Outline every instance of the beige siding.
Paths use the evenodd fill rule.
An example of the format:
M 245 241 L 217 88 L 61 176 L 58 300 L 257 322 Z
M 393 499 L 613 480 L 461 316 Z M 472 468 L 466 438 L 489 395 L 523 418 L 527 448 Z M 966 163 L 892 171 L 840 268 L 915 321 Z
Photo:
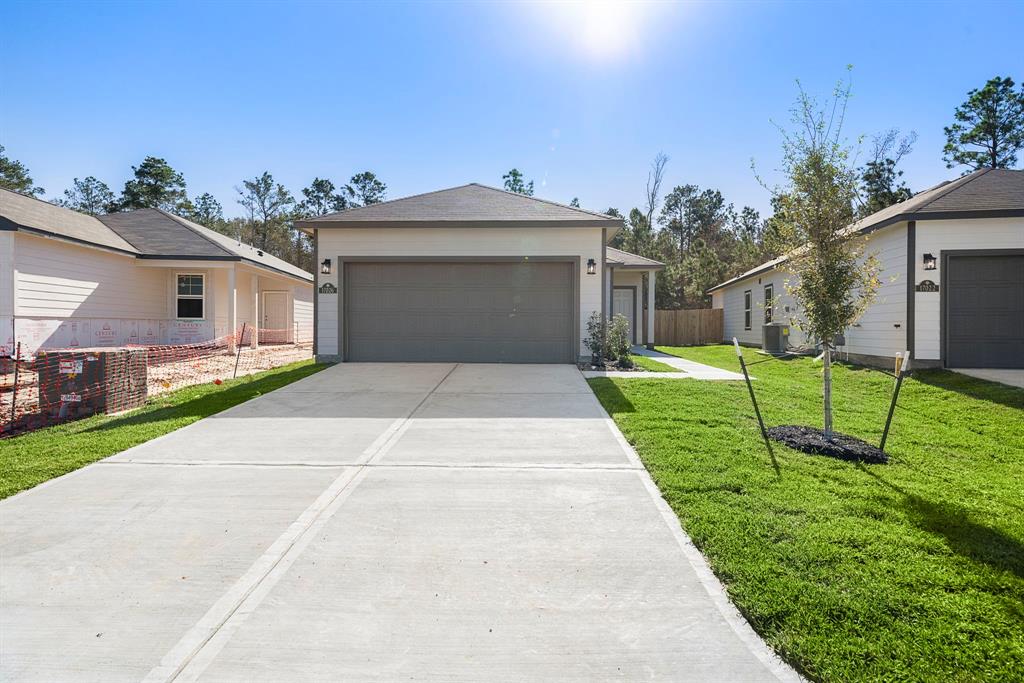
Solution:
M 942 252 L 955 250 L 1012 249 L 1024 249 L 1024 218 L 983 219 L 930 221 L 918 221 L 916 230 L 915 283 L 927 279 L 941 284 Z M 940 317 L 942 292 L 935 293 L 915 292 L 915 358 L 935 360 L 940 359 Z M 932 253 L 938 260 L 938 268 L 932 271 L 923 271 L 923 257 L 924 253 Z
M 313 338 L 313 289 L 311 285 L 297 285 L 292 288 L 293 296 L 293 316 L 297 343 L 311 343 Z
M 14 313 L 14 301 L 15 275 L 14 264 L 15 232 L 3 231 L 0 235 L 0 317 L 11 317 Z
M 602 230 L 598 228 L 553 228 L 531 229 L 497 228 L 468 229 L 424 228 L 383 228 L 379 229 L 320 229 L 319 234 L 319 259 L 330 258 L 335 264 L 330 275 L 319 275 L 319 284 L 329 282 L 339 287 L 339 294 L 318 294 L 318 353 L 324 355 L 339 355 L 339 301 L 343 295 L 339 283 L 339 261 L 347 257 L 383 256 L 387 257 L 556 256 L 577 257 L 581 259 L 579 294 L 581 335 L 585 334 L 586 320 L 592 312 L 601 309 L 601 278 L 596 275 L 587 276 L 585 264 L 590 257 L 600 262 L 602 249 Z M 580 355 L 587 353 L 580 342 Z
M 93 318 L 129 318 L 150 319 L 167 318 L 166 275 L 163 269 L 138 267 L 134 257 L 64 243 L 54 240 L 17 233 L 16 238 L 16 254 L 15 315 L 20 317 Z

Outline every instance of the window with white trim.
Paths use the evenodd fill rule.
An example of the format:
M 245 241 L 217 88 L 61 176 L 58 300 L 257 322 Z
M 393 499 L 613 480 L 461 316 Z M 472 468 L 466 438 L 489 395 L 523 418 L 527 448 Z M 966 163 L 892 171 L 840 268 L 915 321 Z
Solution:
M 774 306 L 773 284 L 769 284 L 764 287 L 764 305 L 765 309 L 764 314 L 764 321 L 766 325 L 772 323 L 773 317 L 773 304 Z
M 751 317 L 752 309 L 752 291 L 747 289 L 744 293 L 744 330 L 751 330 L 752 315 Z
M 181 319 L 204 319 L 205 274 L 177 274 L 176 279 L 176 318 Z

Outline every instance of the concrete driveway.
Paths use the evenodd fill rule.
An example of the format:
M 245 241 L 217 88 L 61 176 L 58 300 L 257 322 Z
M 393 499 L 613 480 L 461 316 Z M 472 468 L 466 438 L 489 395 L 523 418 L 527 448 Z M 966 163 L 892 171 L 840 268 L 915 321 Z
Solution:
M 797 680 L 793 672 L 778 662 L 735 612 L 634 455 L 574 367 L 429 364 L 345 364 L 331 369 L 0 503 L 0 676 L 3 680 L 356 681 L 606 680 L 737 681 Z

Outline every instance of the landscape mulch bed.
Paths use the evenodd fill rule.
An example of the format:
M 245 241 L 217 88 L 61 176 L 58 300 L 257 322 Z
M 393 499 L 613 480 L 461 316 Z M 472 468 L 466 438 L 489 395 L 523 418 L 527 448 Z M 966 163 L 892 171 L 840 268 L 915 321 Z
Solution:
M 826 439 L 823 430 L 811 427 L 794 425 L 784 425 L 770 428 L 767 431 L 769 437 L 794 449 L 808 453 L 828 456 L 847 461 L 860 462 L 871 464 L 887 464 L 890 458 L 884 451 L 864 441 L 851 436 L 833 432 L 831 441 Z
M 642 372 L 647 370 L 639 365 L 621 366 L 613 361 L 602 365 L 598 365 L 591 363 L 578 363 L 578 369 L 586 371 L 603 371 L 626 372 Z

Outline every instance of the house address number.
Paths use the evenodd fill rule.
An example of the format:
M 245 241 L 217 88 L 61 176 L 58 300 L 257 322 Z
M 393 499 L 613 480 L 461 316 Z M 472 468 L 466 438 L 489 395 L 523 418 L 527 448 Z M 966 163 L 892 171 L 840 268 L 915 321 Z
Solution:
M 939 292 L 939 286 L 931 280 L 924 280 L 917 284 L 915 288 L 917 292 Z
M 327 282 L 319 287 L 319 293 L 324 294 L 337 294 L 338 290 L 337 286 L 329 282 Z

